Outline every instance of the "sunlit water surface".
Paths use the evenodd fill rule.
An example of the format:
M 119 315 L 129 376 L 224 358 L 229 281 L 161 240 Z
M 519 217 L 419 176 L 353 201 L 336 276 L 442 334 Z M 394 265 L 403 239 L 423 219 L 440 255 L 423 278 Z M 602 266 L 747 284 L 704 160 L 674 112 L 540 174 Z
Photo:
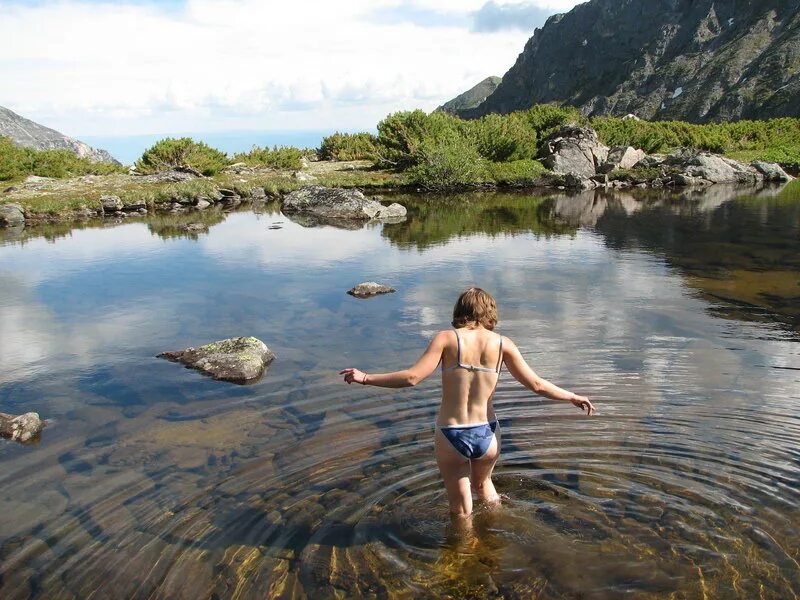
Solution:
M 36 410 L 50 421 L 38 445 L 0 444 L 0 598 L 11 599 L 440 597 L 573 598 L 796 598 L 800 590 L 800 187 L 751 193 L 719 187 L 687 196 L 600 194 L 545 198 L 522 194 L 400 199 L 409 206 L 409 222 L 354 230 L 302 227 L 270 207 L 204 217 L 211 231 L 183 238 L 168 218 L 70 230 L 65 227 L 3 233 L 0 249 L 0 411 L 15 413 Z M 342 384 L 336 372 L 346 366 L 379 372 L 412 364 L 434 332 L 446 328 L 457 293 L 475 283 L 494 293 L 500 305 L 499 331 L 513 339 L 540 375 L 592 398 L 600 413 L 589 420 L 571 406 L 534 397 L 503 372 L 495 401 L 503 432 L 503 453 L 494 480 L 505 501 L 499 511 L 478 510 L 471 531 L 452 527 L 432 454 L 433 424 L 439 393 L 438 374 L 416 388 L 390 391 Z M 239 335 L 257 335 L 279 355 L 265 377 L 251 387 L 221 383 L 154 357 L 157 353 Z M 344 291 L 365 279 L 392 284 L 398 293 L 361 302 Z

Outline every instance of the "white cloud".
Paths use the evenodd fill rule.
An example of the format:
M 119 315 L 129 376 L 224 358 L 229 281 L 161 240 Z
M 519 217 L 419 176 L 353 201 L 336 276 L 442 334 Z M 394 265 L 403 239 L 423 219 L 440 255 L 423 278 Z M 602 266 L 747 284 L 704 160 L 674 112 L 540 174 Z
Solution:
M 368 17 L 376 10 L 406 5 L 441 13 L 478 11 L 486 2 L 448 0 L 404 3 L 382 0 L 280 2 L 209 0 L 188 0 L 185 4 L 161 8 L 154 4 L 96 3 L 87 1 L 67 0 L 26 5 L 0 2 L 0 72 L 5 83 L 0 91 L 0 104 L 68 133 L 92 135 L 237 129 L 295 129 L 371 127 L 389 111 L 418 107 L 431 109 L 490 74 L 503 74 L 513 63 L 529 35 L 522 31 L 482 34 L 471 32 L 468 26 L 429 28 L 402 21 L 376 23 Z M 540 2 L 535 5 L 562 10 L 573 2 Z

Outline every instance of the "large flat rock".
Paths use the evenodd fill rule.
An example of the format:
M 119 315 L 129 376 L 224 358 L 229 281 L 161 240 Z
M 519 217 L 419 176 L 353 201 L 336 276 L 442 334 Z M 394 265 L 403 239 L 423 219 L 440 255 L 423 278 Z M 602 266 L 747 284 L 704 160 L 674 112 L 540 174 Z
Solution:
M 405 207 L 395 203 L 387 207 L 376 201 L 365 197 L 359 190 L 332 188 L 315 185 L 311 185 L 292 192 L 285 196 L 282 203 L 282 212 L 289 214 L 298 213 L 311 215 L 323 220 L 347 220 L 366 221 L 378 219 L 395 219 L 405 217 L 406 211 Z
M 253 337 L 239 337 L 214 342 L 198 347 L 190 347 L 182 350 L 160 353 L 157 357 L 183 364 L 189 368 L 194 368 L 216 379 L 237 383 L 250 383 L 260 378 L 264 373 L 267 367 L 277 356 L 261 341 Z

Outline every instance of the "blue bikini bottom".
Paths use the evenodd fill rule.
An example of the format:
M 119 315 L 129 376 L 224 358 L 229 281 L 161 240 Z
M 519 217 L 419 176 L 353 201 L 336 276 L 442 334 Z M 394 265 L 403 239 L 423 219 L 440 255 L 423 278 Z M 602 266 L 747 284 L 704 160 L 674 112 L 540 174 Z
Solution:
M 440 430 L 444 436 L 461 455 L 468 459 L 478 459 L 484 456 L 488 450 L 494 437 L 498 423 L 495 419 L 494 421 L 476 425 L 460 426 L 440 426 Z

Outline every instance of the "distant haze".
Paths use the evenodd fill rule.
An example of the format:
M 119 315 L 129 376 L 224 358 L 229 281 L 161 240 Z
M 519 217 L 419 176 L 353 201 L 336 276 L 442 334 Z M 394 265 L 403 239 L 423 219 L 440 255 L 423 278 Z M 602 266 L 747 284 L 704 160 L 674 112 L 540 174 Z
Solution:
M 95 147 L 105 149 L 124 165 L 131 165 L 155 142 L 166 137 L 182 137 L 187 136 L 206 143 L 215 148 L 232 155 L 236 153 L 249 151 L 254 146 L 293 146 L 303 148 L 318 148 L 324 136 L 331 134 L 334 130 L 315 130 L 311 131 L 256 131 L 246 132 L 238 131 L 207 133 L 201 132 L 190 132 L 167 134 L 153 134 L 133 136 L 84 136 L 83 141 Z

